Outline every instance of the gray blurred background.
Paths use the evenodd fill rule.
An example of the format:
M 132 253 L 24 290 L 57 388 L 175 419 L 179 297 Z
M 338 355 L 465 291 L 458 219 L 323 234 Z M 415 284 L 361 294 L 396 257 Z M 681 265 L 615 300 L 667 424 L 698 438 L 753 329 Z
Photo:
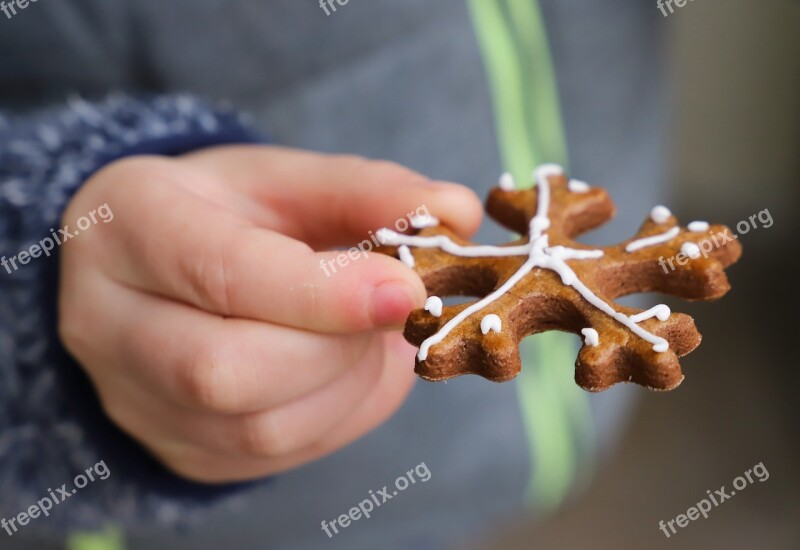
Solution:
M 800 378 L 797 352 L 798 272 L 797 250 L 800 164 L 800 3 L 787 1 L 697 0 L 678 10 L 669 19 L 675 110 L 671 151 L 676 202 L 673 209 L 681 220 L 712 219 L 731 226 L 768 207 L 776 223 L 743 236 L 744 258 L 728 272 L 734 290 L 714 306 L 675 304 L 677 309 L 693 315 L 704 337 L 703 346 L 682 361 L 687 377 L 680 389 L 667 394 L 643 393 L 638 412 L 633 415 L 621 447 L 600 466 L 592 484 L 550 520 L 534 524 L 515 517 L 479 548 L 527 549 L 574 548 L 611 549 L 667 548 L 800 549 L 800 415 L 797 407 Z M 770 473 L 768 480 L 750 486 L 667 539 L 658 527 L 659 520 L 669 521 L 724 484 L 729 490 L 733 479 L 761 461 Z

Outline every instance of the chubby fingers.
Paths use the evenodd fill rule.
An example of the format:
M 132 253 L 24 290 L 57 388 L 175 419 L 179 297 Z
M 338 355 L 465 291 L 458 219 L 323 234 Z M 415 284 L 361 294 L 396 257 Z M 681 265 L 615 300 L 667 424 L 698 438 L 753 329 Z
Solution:
M 369 332 L 341 335 L 321 334 L 249 320 L 220 317 L 173 301 L 135 291 L 106 280 L 92 282 L 94 300 L 83 308 L 85 323 L 98 327 L 89 333 L 95 338 L 99 329 L 109 357 L 94 357 L 84 363 L 101 365 L 122 364 L 131 366 L 116 374 L 139 380 L 152 393 L 190 410 L 226 414 L 242 414 L 279 406 L 325 387 L 360 365 L 379 343 L 380 334 Z M 103 323 L 104 309 L 100 304 L 110 304 L 125 313 L 116 324 Z M 83 326 L 73 326 L 72 330 L 80 334 L 87 334 Z M 81 360 L 81 349 L 75 352 Z M 86 342 L 85 347 L 89 349 L 92 342 Z M 360 375 L 368 379 L 368 372 Z M 74 347 L 81 348 L 80 340 Z
M 409 392 L 416 378 L 411 367 L 414 350 L 397 333 L 381 335 L 378 343 L 360 364 L 332 383 L 316 391 L 278 407 L 257 412 L 239 415 L 221 415 L 178 408 L 134 387 L 115 392 L 117 399 L 103 400 L 110 416 L 126 431 L 141 441 L 169 467 L 182 476 L 208 483 L 247 480 L 291 469 L 328 454 L 352 442 L 378 426 L 396 411 Z
M 334 273 L 327 269 L 337 253 L 315 253 L 308 245 L 282 234 L 256 226 L 201 197 L 185 193 L 179 186 L 158 185 L 142 180 L 138 190 L 122 191 L 128 207 L 117 211 L 114 223 L 103 229 L 116 233 L 115 248 L 88 250 L 89 254 L 106 254 L 103 266 L 111 278 L 125 285 L 186 303 L 219 315 L 262 321 L 319 332 L 344 333 L 402 324 L 409 312 L 425 303 L 425 289 L 419 277 L 399 261 L 379 254 L 371 254 Z M 89 247 L 93 244 L 88 239 L 75 244 Z M 158 208 L 159 204 L 169 204 L 169 209 Z

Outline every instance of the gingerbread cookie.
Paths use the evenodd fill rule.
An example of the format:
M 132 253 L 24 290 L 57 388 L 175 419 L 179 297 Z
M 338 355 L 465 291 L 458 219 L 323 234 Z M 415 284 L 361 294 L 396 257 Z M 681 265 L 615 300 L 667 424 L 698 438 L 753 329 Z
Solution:
M 695 221 L 682 229 L 667 208 L 656 206 L 633 239 L 613 246 L 593 247 L 574 242 L 573 238 L 610 220 L 616 211 L 606 191 L 566 177 L 559 166 L 545 165 L 535 170 L 536 188 L 516 191 L 509 175 L 502 176 L 499 187 L 490 191 L 486 212 L 505 227 L 525 236 L 519 240 L 499 246 L 478 245 L 465 241 L 433 220 L 418 224 L 414 235 L 404 235 L 385 228 L 376 233 L 382 252 L 396 256 L 419 273 L 430 295 L 424 309 L 412 311 L 404 330 L 406 340 L 419 347 L 415 371 L 426 380 L 439 381 L 465 374 L 476 374 L 497 382 L 510 380 L 520 372 L 519 342 L 526 336 L 549 330 L 563 330 L 584 337 L 576 364 L 576 382 L 587 391 L 601 391 L 619 382 L 633 382 L 659 391 L 676 388 L 684 378 L 677 358 L 697 348 L 701 339 L 691 316 L 672 312 L 664 303 L 644 311 L 614 303 L 616 297 L 642 292 L 659 292 L 691 300 L 715 300 L 731 289 L 723 269 L 739 259 L 742 249 L 728 228 Z M 474 301 L 445 307 L 440 296 L 478 296 Z M 713 238 L 715 246 L 705 246 Z

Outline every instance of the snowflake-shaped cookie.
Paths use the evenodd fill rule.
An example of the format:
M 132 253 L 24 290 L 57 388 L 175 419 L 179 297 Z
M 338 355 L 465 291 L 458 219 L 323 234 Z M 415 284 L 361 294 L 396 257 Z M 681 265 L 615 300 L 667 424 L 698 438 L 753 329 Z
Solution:
M 412 236 L 383 229 L 376 233 L 384 252 L 394 255 L 418 271 L 430 295 L 424 309 L 412 311 L 405 326 L 405 339 L 419 347 L 415 371 L 426 380 L 438 381 L 469 373 L 499 382 L 510 380 L 520 372 L 519 343 L 525 336 L 549 330 L 560 330 L 582 335 L 584 340 L 576 364 L 576 382 L 587 391 L 601 391 L 619 382 L 631 381 L 652 389 L 670 390 L 684 379 L 677 359 L 698 347 L 701 337 L 691 316 L 672 312 L 664 303 L 644 311 L 614 303 L 615 298 L 633 293 L 660 292 L 691 300 L 716 300 L 730 289 L 724 270 L 741 256 L 741 247 L 728 228 L 695 221 L 682 229 L 666 207 L 655 207 L 634 238 L 614 246 L 592 247 L 575 242 L 573 238 L 604 223 L 615 215 L 615 207 L 605 191 L 575 180 L 568 180 L 559 166 L 545 165 L 535 170 L 536 188 L 516 191 L 509 175 L 502 176 L 499 187 L 490 191 L 486 212 L 504 226 L 525 236 L 519 240 L 499 246 L 471 244 L 430 219 Z M 460 305 L 444 306 L 440 297 L 470 295 L 480 298 Z

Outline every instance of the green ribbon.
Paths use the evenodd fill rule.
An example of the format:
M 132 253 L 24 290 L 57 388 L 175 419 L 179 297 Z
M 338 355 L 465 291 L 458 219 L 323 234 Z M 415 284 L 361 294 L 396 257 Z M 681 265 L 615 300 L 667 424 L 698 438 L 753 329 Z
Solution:
M 532 171 L 541 163 L 552 162 L 568 167 L 568 157 L 555 74 L 541 10 L 536 0 L 468 0 L 468 5 L 484 61 L 492 96 L 498 143 L 502 162 L 520 188 L 533 187 Z M 526 494 L 529 502 L 544 511 L 553 510 L 563 501 L 581 471 L 586 472 L 586 460 L 594 447 L 592 419 L 587 396 L 574 382 L 575 338 L 563 333 L 550 332 L 522 341 L 521 350 L 524 367 L 517 383 L 518 397 L 528 440 L 532 469 Z

